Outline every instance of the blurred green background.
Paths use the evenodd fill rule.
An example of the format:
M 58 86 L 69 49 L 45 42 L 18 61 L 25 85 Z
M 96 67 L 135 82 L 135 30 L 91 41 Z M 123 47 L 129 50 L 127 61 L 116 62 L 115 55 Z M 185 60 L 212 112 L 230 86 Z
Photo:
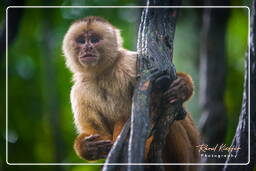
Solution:
M 101 16 L 110 21 L 112 24 L 121 29 L 125 48 L 132 50 L 136 50 L 137 31 L 140 18 L 140 9 L 128 8 L 25 8 L 18 29 L 18 33 L 8 49 L 8 138 L 8 162 L 13 163 L 84 163 L 75 154 L 73 148 L 73 141 L 76 135 L 69 97 L 71 85 L 71 74 L 65 66 L 65 62 L 62 53 L 61 46 L 63 37 L 69 26 L 74 20 L 91 15 Z M 248 25 L 248 13 L 247 9 L 240 9 L 236 8 L 231 10 L 228 22 L 226 39 L 228 62 L 227 86 L 225 94 L 225 101 L 228 111 L 228 130 L 225 143 L 230 144 L 234 135 L 240 112 L 241 106 L 243 86 L 244 59 L 247 47 Z M 201 25 L 200 9 L 191 9 L 181 9 L 176 29 L 174 45 L 174 60 L 177 70 L 189 73 L 192 77 L 195 83 L 195 94 L 191 100 L 187 104 L 188 108 L 194 119 L 197 124 L 200 118 L 200 109 L 198 104 L 199 80 L 199 61 Z M 99 170 L 100 166 L 8 166 L 5 164 L 5 153 L 4 148 L 6 139 L 5 134 L 5 100 L 5 86 L 4 88 L 5 79 L 4 74 L 1 74 L 1 101 L 0 105 L 1 111 L 1 133 L 0 170 L 61 170 L 80 171 Z M 67 0 L 63 1 L 59 0 L 54 3 L 61 5 L 140 5 L 137 1 L 133 0 L 118 1 L 116 0 L 109 0 L 108 3 L 98 0 L 84 2 Z M 2 56 L 0 68 L 2 73 L 5 73 L 6 65 Z M 4 9 L 1 9 L 1 21 L 5 19 Z M 34 5 L 34 1 L 26 1 L 26 5 Z M 45 5 L 43 2 L 39 1 L 36 5 Z M 8 10 L 16 10 L 12 8 Z

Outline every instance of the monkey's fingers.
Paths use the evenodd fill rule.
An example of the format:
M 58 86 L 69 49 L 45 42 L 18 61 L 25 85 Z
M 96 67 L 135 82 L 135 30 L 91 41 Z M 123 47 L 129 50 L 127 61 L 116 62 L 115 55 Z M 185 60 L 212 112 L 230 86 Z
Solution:
M 90 151 L 94 149 L 98 149 L 96 150 L 102 149 L 106 149 L 104 148 L 110 149 L 112 147 L 113 143 L 112 141 L 108 140 L 98 140 L 100 141 L 87 142 L 86 145 L 89 150 Z
M 166 100 L 170 99 L 171 98 L 176 98 L 177 97 L 177 93 L 173 92 L 165 92 L 162 96 L 163 99 Z
M 168 99 L 168 102 L 172 104 L 173 103 L 175 103 L 178 99 L 174 97 L 175 98 L 172 98 Z
M 109 152 L 112 147 L 113 143 L 109 140 L 99 140 L 101 141 L 93 142 L 93 147 L 88 147 L 90 148 L 89 152 L 95 157 L 93 158 L 106 158 Z
M 84 140 L 87 142 L 89 142 L 93 141 L 99 137 L 101 136 L 97 134 L 93 134 L 95 135 L 91 135 L 87 137 L 86 136 Z
M 185 85 L 184 81 L 181 81 L 181 79 L 177 79 L 171 84 L 172 85 L 168 88 L 169 89 L 164 92 L 164 96 L 171 96 L 176 95 L 184 89 L 186 85 Z
M 105 150 L 99 149 L 98 153 L 99 152 L 97 155 L 97 158 L 101 159 L 105 159 L 107 157 L 110 150 L 111 149 L 107 149 Z
M 102 159 L 106 158 L 113 144 L 111 144 L 113 143 L 108 141 L 110 140 L 99 140 L 101 141 L 91 142 L 87 142 L 87 152 L 86 152 L 89 159 L 91 160 L 95 160 Z
M 177 86 L 173 88 L 166 91 L 163 95 L 163 100 L 168 102 L 169 103 L 173 103 L 177 101 L 177 100 L 184 101 L 185 97 L 184 96 L 184 92 L 183 92 L 184 90 L 182 85 L 178 84 L 179 85 L 175 85 Z
M 151 68 L 150 70 L 149 68 L 149 73 L 151 74 L 148 75 L 148 79 L 153 80 L 156 78 L 166 74 L 167 71 L 164 70 L 162 71 L 157 68 Z
M 102 159 L 100 157 L 100 153 L 98 149 L 96 148 L 88 148 L 87 152 L 86 156 L 87 154 L 87 160 L 95 160 Z
M 92 143 L 96 146 L 112 145 L 113 145 L 113 142 L 110 140 L 100 140 Z
M 102 154 L 98 157 L 102 159 L 103 159 L 107 158 L 108 154 L 108 153 L 104 154 Z
M 87 148 L 87 153 L 91 154 L 89 155 L 94 155 L 98 150 L 98 148 L 89 146 Z
M 164 96 L 163 99 L 164 101 L 171 104 L 177 101 L 178 100 L 178 96 L 177 98 L 176 94 L 168 94 Z
M 100 151 L 100 154 L 107 155 L 112 147 L 112 143 L 111 146 L 109 143 L 108 145 L 104 145 L 98 146 L 98 150 Z
M 179 91 L 177 92 L 184 90 L 182 89 L 186 88 L 185 82 L 181 80 L 176 83 L 171 85 L 169 89 L 167 90 L 170 91 Z
M 108 153 L 112 147 L 112 144 L 107 144 L 109 145 L 103 145 L 99 146 L 100 151 L 103 151 L 101 152 L 105 153 L 103 152 Z
M 181 79 L 179 76 L 178 78 L 173 81 L 170 87 L 171 88 L 176 86 L 180 83 Z
M 164 98 L 168 98 L 172 96 L 174 96 L 178 93 L 174 91 L 173 91 L 169 89 L 165 92 L 164 92 L 163 96 Z
M 175 92 L 177 93 L 166 94 L 163 98 L 163 100 L 168 102 L 169 103 L 173 103 L 179 100 L 180 101 L 182 102 L 185 101 L 186 97 L 184 93 L 182 92 Z

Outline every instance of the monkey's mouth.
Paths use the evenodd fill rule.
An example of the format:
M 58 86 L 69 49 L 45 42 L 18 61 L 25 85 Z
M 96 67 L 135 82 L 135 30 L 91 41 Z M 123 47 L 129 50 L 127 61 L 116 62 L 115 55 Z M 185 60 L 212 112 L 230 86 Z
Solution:
M 96 55 L 91 54 L 87 54 L 82 56 L 81 55 L 80 60 L 84 62 L 88 62 L 95 61 L 97 59 Z

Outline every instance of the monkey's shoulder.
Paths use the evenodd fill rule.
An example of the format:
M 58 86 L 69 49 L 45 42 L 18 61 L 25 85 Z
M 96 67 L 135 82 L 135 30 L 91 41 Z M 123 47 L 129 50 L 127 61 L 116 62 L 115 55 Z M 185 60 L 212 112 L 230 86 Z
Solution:
M 136 66 L 137 56 L 137 52 L 125 50 L 120 50 L 121 54 L 121 59 L 118 66 L 119 67 L 119 71 L 117 71 L 117 74 L 125 74 L 123 75 L 131 79 L 130 81 L 134 81 L 132 80 L 135 79 L 136 75 Z
M 94 85 L 89 82 L 83 81 L 85 82 L 80 81 L 82 82 L 75 82 L 73 86 L 72 85 L 71 94 L 71 101 L 82 101 L 84 104 L 87 100 L 88 102 L 95 98 L 98 98 L 97 95 L 102 93 L 98 91 L 100 90 L 99 89 L 97 85 L 95 83 Z

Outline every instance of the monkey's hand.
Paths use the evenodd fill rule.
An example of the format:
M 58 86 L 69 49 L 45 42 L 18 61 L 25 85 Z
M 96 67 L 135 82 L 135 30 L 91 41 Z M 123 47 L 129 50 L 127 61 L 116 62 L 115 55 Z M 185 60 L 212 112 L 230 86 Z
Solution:
M 179 72 L 181 73 L 177 73 L 177 79 L 173 81 L 169 88 L 168 89 L 164 94 L 163 98 L 166 100 L 170 103 L 174 103 L 177 101 L 184 102 L 189 99 L 192 96 L 193 92 L 193 82 L 191 78 L 188 74 Z
M 106 158 L 113 144 L 114 143 L 110 140 L 99 140 L 100 136 L 101 135 L 95 134 L 83 138 L 79 137 L 77 139 L 75 142 L 75 149 L 78 155 L 84 159 L 89 160 L 95 160 L 102 159 Z

